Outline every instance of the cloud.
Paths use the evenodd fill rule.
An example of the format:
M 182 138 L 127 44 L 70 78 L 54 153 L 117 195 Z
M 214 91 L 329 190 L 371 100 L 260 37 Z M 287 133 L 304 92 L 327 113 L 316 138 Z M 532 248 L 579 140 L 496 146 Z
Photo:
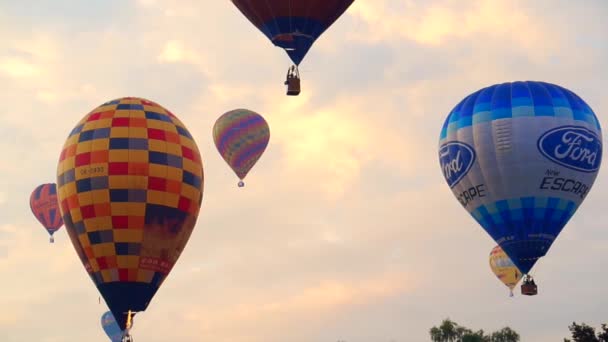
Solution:
M 19 78 L 26 78 L 38 75 L 41 72 L 37 68 L 34 63 L 29 63 L 21 59 L 13 58 L 5 58 L 0 61 L 0 71 L 12 77 Z
M 182 318 L 188 326 L 197 327 L 195 335 L 213 338 L 218 341 L 231 341 L 226 332 L 233 336 L 245 336 L 250 328 L 265 332 L 267 337 L 278 337 L 276 332 L 272 333 L 269 328 L 276 325 L 289 326 L 297 326 L 296 321 L 316 320 L 331 317 L 344 310 L 349 310 L 349 307 L 372 304 L 380 299 L 388 298 L 413 289 L 413 279 L 404 274 L 380 274 L 356 283 L 350 281 L 332 280 L 321 281 L 313 286 L 299 288 L 291 293 L 257 294 L 226 306 L 216 307 L 212 305 L 205 308 L 192 308 L 180 314 Z M 246 340 L 261 341 L 260 337 L 250 335 Z
M 310 97 L 305 94 L 295 101 L 281 101 L 266 108 L 267 118 L 271 124 L 271 140 L 280 146 L 286 173 L 290 174 L 288 178 L 296 180 L 298 175 L 305 174 L 307 178 L 300 180 L 321 188 L 329 198 L 337 199 L 342 197 L 346 190 L 353 188 L 360 179 L 361 170 L 369 165 L 381 163 L 393 168 L 405 175 L 411 175 L 416 172 L 419 160 L 428 158 L 427 152 L 422 149 L 421 136 L 412 126 L 400 124 L 411 119 L 405 117 L 398 123 L 404 130 L 396 133 L 391 126 L 394 122 L 377 120 L 378 115 L 385 117 L 402 117 L 398 104 L 383 102 L 380 93 L 368 92 L 367 96 L 350 97 L 346 96 L 335 99 L 332 104 L 325 106 L 317 106 L 309 101 Z M 416 112 L 412 111 L 409 117 L 416 116 Z M 436 157 L 432 151 L 431 158 Z
M 439 130 L 448 112 L 467 94 L 494 83 L 517 79 L 544 79 L 574 89 L 593 106 L 602 121 L 608 103 L 601 92 L 608 56 L 604 16 L 608 8 L 601 0 L 577 7 L 564 0 L 531 2 L 516 1 L 394 0 L 355 1 L 347 13 L 318 40 L 302 65 L 303 91 L 299 97 L 286 97 L 283 82 L 290 60 L 228 2 L 202 2 L 198 0 L 140 0 L 128 3 L 117 0 L 77 7 L 62 0 L 50 6 L 38 6 L 27 14 L 18 6 L 0 4 L 0 83 L 11 85 L 0 91 L 0 148 L 3 152 L 0 241 L 0 268 L 5 296 L 0 297 L 0 334 L 12 342 L 27 340 L 46 341 L 103 340 L 98 318 L 106 309 L 62 230 L 53 246 L 28 210 L 28 196 L 37 184 L 55 179 L 58 153 L 69 131 L 84 114 L 106 100 L 131 95 L 154 99 L 177 114 L 193 134 L 204 156 L 206 183 L 201 217 L 185 251 L 147 310 L 136 318 L 135 338 L 155 342 L 171 339 L 227 341 L 363 341 L 428 339 L 428 329 L 447 315 L 472 328 L 492 329 L 499 322 L 516 328 L 524 340 L 551 341 L 556 330 L 566 333 L 570 315 L 592 320 L 602 316 L 602 254 L 605 250 L 602 207 L 605 185 L 600 177 L 587 200 L 538 267 L 542 294 L 524 315 L 487 267 L 487 254 L 495 243 L 458 203 L 442 178 L 436 155 Z M 218 154 L 211 138 L 211 129 L 218 116 L 234 108 L 249 108 L 263 115 L 271 127 L 271 143 L 241 189 L 236 187 L 236 177 Z M 549 317 L 541 326 L 529 317 Z M 67 315 L 67 320 L 48 320 L 58 314 Z M 566 278 L 584 279 L 573 286 Z
M 184 61 L 189 59 L 188 56 L 189 52 L 185 51 L 181 43 L 177 41 L 168 41 L 165 45 L 159 59 L 162 62 L 179 62 Z
M 353 5 L 352 14 L 362 18 L 368 25 L 368 36 L 357 36 L 365 39 L 393 41 L 397 38 L 411 39 L 421 44 L 436 46 L 443 45 L 454 39 L 467 39 L 486 36 L 500 36 L 519 44 L 527 46 L 532 46 L 545 38 L 542 34 L 543 28 L 537 17 L 533 18 L 524 11 L 520 2 L 497 0 L 476 0 L 464 4 L 458 1 L 447 0 L 430 3 L 423 3 L 411 1 L 400 2 L 400 6 L 396 0 L 382 0 L 371 2 L 358 2 Z M 523 27 L 526 31 L 526 35 L 514 35 L 511 33 L 521 31 Z
M 308 175 L 309 179 L 317 179 L 330 195 L 337 195 L 343 192 L 344 188 L 352 184 L 357 177 L 362 162 L 369 158 L 369 131 L 357 120 L 340 113 L 349 113 L 348 108 L 323 108 L 312 113 L 289 115 L 287 120 L 274 120 L 276 140 L 283 145 L 287 165 L 294 173 Z

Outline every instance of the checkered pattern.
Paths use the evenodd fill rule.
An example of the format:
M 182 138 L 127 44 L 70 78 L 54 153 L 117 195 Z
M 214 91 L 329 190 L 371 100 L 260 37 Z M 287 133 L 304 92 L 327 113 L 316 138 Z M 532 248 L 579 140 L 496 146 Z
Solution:
M 200 155 L 194 140 L 182 123 L 171 113 L 156 103 L 138 98 L 121 98 L 103 104 L 84 117 L 71 132 L 61 153 L 58 168 L 58 190 L 61 209 L 68 233 L 85 267 L 97 285 L 110 282 L 142 282 L 158 287 L 170 271 L 191 234 L 201 205 L 203 186 L 203 169 Z
M 241 180 L 245 178 L 247 174 L 259 159 L 265 150 L 268 144 L 270 136 L 269 126 L 262 116 L 254 112 L 244 109 L 238 109 L 226 113 L 219 118 L 216 122 L 213 129 L 213 136 L 215 144 L 219 152 L 236 174 Z
M 493 203 L 485 205 L 481 205 L 472 211 L 472 216 L 497 240 L 512 234 L 515 227 L 519 227 L 533 223 L 543 230 L 541 231 L 546 234 L 556 236 L 562 228 L 568 221 L 574 213 L 577 207 L 574 202 L 558 198 L 550 197 L 526 197 L 507 200 L 503 200 Z M 528 232 L 534 234 L 534 227 L 529 227 Z M 552 227 L 555 231 L 548 230 L 548 227 Z
M 51 235 L 63 225 L 63 221 L 61 217 L 57 198 L 56 185 L 53 183 L 39 185 L 33 192 L 30 197 L 30 207 L 34 215 L 50 234 Z
M 563 199 L 551 197 L 524 197 L 498 201 L 493 203 L 482 205 L 474 209 L 471 214 L 477 221 L 507 253 L 522 272 L 527 273 L 537 259 L 545 255 L 550 246 L 577 209 L 576 203 Z
M 445 122 L 440 135 L 440 140 L 445 139 L 449 133 L 455 132 L 459 129 L 481 123 L 505 118 L 543 116 L 563 117 L 585 122 L 600 130 L 599 122 L 592 110 L 581 98 L 571 91 L 559 86 L 543 82 L 519 82 L 498 84 L 480 90 L 468 96 L 452 110 Z

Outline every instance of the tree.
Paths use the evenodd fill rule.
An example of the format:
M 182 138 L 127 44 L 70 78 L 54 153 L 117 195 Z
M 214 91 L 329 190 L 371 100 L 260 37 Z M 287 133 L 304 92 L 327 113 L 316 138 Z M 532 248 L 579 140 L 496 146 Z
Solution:
M 491 342 L 508 342 L 519 341 L 520 337 L 518 333 L 508 327 L 504 327 L 504 328 L 491 334 L 490 339 Z
M 608 328 L 607 324 L 602 324 L 601 327 L 602 331 L 598 333 L 598 335 L 597 336 L 600 342 L 608 342 Z
M 464 342 L 491 342 L 488 340 L 488 336 L 485 336 L 483 330 L 477 331 L 478 332 L 473 332 L 469 330 L 469 331 L 465 333 L 462 337 L 461 341 Z
M 606 324 L 602 324 L 601 331 L 596 334 L 595 328 L 592 327 L 584 323 L 578 324 L 574 322 L 568 327 L 571 333 L 572 340 L 564 339 L 565 342 L 608 342 L 608 327 Z
M 439 327 L 434 327 L 430 329 L 431 340 L 434 342 L 455 342 L 459 335 L 457 330 L 458 326 L 455 322 L 451 321 L 449 318 L 444 320 Z
M 519 342 L 520 339 L 519 334 L 508 327 L 506 327 L 489 335 L 485 335 L 484 331 L 481 330 L 474 332 L 470 329 L 459 325 L 448 318 L 441 323 L 439 327 L 432 327 L 429 332 L 432 341 L 435 342 Z
M 436 327 L 434 327 L 430 329 L 430 333 L 431 341 L 434 342 L 441 342 L 447 340 L 445 339 L 444 339 L 442 331 L 438 328 Z

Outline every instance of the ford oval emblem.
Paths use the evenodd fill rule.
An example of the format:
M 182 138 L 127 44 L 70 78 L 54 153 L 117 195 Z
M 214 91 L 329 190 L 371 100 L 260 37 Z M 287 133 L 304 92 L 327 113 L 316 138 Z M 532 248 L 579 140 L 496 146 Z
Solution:
M 539 150 L 545 157 L 558 164 L 568 168 L 583 172 L 593 172 L 598 170 L 601 164 L 602 152 L 602 144 L 600 138 L 592 131 L 586 128 L 578 126 L 563 126 L 548 131 L 540 137 L 537 144 Z
M 445 178 L 451 189 L 454 186 L 466 175 L 473 165 L 476 157 L 474 149 L 470 146 L 464 143 L 458 142 L 447 142 L 440 147 L 439 152 L 439 157 L 442 170 Z

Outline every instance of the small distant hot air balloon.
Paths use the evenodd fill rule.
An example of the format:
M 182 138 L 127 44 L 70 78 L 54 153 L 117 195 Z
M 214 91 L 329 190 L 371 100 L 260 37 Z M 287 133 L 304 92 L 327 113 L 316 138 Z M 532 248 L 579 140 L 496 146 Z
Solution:
M 258 28 L 274 45 L 284 49 L 295 65 L 288 70 L 287 79 L 285 83 L 288 87 L 287 95 L 298 95 L 300 91 L 300 81 L 297 67 L 302 61 L 316 40 L 347 10 L 355 0 L 232 0 L 232 2 L 250 22 Z
M 118 325 L 110 310 L 102 315 L 101 320 L 101 324 L 104 331 L 112 342 L 122 342 L 123 332 Z
M 522 274 L 513 263 L 503 250 L 499 246 L 495 246 L 490 253 L 489 260 L 490 267 L 493 272 L 502 283 L 510 289 L 510 296 L 513 296 L 513 290 L 521 278 Z
M 216 122 L 213 128 L 213 136 L 215 144 L 220 154 L 240 179 L 238 186 L 243 188 L 244 184 L 243 180 L 264 152 L 269 142 L 270 136 L 269 126 L 262 116 L 252 111 L 245 109 L 236 109 L 223 114 Z
M 543 82 L 528 81 L 498 84 L 480 90 L 466 97 L 448 115 L 440 134 L 439 159 L 445 180 L 460 203 L 501 247 L 525 277 L 522 286 L 522 294 L 533 295 L 537 293 L 536 285 L 528 274 L 539 258 L 544 256 L 591 189 L 600 168 L 602 157 L 602 138 L 600 125 L 592 109 L 575 93 L 560 86 Z
M 152 298 L 174 266 L 185 247 L 194 228 L 200 209 L 203 191 L 203 167 L 198 147 L 189 132 L 177 117 L 161 106 L 145 99 L 128 97 L 107 102 L 87 114 L 70 133 L 59 158 L 57 177 L 59 200 L 67 232 L 82 263 L 108 305 L 121 330 L 125 330 L 125 339 L 130 341 L 129 331 L 134 313 L 146 310 Z
M 53 235 L 63 224 L 57 198 L 56 184 L 53 183 L 39 185 L 33 192 L 30 197 L 30 207 L 34 215 L 47 231 L 50 235 L 50 242 L 53 243 L 54 239 Z

